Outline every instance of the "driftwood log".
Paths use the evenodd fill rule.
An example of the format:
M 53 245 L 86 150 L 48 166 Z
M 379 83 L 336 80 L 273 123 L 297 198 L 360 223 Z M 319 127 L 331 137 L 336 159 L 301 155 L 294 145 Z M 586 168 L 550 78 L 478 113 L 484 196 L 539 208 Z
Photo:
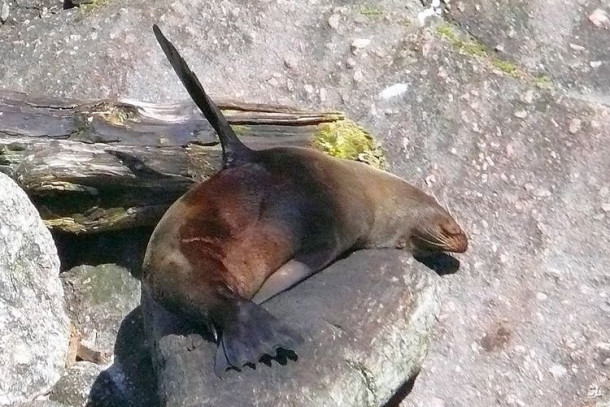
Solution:
M 154 225 L 169 206 L 195 182 L 205 179 L 216 172 L 220 165 L 220 147 L 214 131 L 190 102 L 163 105 L 123 100 L 82 101 L 32 96 L 0 89 L 0 170 L 15 179 L 28 194 L 39 210 L 46 224 L 53 230 L 74 233 L 90 233 Z M 383 160 L 379 148 L 369 134 L 338 112 L 312 112 L 274 105 L 251 104 L 219 99 L 218 104 L 244 143 L 255 149 L 279 146 L 311 146 L 340 157 L 361 160 L 382 168 Z

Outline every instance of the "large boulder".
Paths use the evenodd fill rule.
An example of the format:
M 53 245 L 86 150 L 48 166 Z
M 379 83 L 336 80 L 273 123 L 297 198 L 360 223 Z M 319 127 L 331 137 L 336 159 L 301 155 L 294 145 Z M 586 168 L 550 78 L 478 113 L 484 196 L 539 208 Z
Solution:
M 31 400 L 40 395 L 46 393 L 59 378 L 65 365 L 69 339 L 69 322 L 64 309 L 64 295 L 59 276 L 59 262 L 56 249 L 50 234 L 26 194 L 7 176 L 0 172 L 0 257 L 0 364 L 2 371 L 0 378 L 0 405 Z
M 145 320 L 154 341 L 153 362 L 158 377 L 159 395 L 163 404 L 170 407 L 235 405 L 262 406 L 383 406 L 418 373 L 427 350 L 430 332 L 439 308 L 438 277 L 401 251 L 383 250 L 357 252 L 266 303 L 265 308 L 302 334 L 306 341 L 297 351 L 298 359 L 281 366 L 274 362 L 272 366 L 258 365 L 255 370 L 247 368 L 240 372 L 229 372 L 221 379 L 214 375 L 213 366 L 216 346 L 180 325 L 180 321 L 153 301 L 143 285 L 143 301 Z

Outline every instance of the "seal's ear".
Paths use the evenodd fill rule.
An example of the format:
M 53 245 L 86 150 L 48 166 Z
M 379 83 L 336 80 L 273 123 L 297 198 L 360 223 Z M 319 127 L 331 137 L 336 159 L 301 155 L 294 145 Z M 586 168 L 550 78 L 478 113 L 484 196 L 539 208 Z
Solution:
M 153 24 L 153 31 L 157 40 L 173 68 L 191 97 L 196 104 L 217 133 L 221 143 L 223 151 L 223 167 L 226 168 L 230 166 L 249 161 L 253 151 L 248 148 L 239 140 L 226 119 L 220 110 L 209 97 L 204 90 L 196 75 L 190 69 L 185 61 L 180 55 L 178 51 L 164 35 L 156 24 Z

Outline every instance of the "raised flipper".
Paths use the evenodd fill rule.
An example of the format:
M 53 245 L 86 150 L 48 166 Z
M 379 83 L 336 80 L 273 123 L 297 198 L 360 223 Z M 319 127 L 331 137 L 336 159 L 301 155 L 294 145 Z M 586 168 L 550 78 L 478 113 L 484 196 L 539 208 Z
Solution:
M 191 97 L 196 104 L 217 133 L 223 150 L 223 167 L 225 168 L 246 161 L 250 158 L 252 151 L 248 148 L 239 140 L 221 111 L 209 97 L 204 90 L 196 75 L 190 69 L 185 61 L 180 55 L 178 51 L 164 35 L 156 24 L 153 24 L 153 30 L 157 40 L 173 68 Z
M 276 356 L 278 348 L 289 350 L 294 350 L 303 340 L 299 335 L 288 328 L 262 307 L 231 293 L 231 301 L 211 312 L 213 323 L 220 329 L 220 337 L 215 359 L 215 374 L 220 377 L 228 368 L 234 368 L 239 370 L 248 364 L 254 365 L 260 361 L 261 357 L 268 355 L 272 357 Z

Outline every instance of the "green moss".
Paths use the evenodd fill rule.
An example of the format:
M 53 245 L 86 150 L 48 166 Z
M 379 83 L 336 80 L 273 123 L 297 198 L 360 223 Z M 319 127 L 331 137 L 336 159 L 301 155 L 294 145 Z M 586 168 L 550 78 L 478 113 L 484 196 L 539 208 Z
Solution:
M 242 136 L 247 134 L 250 129 L 250 127 L 245 125 L 231 125 L 231 127 L 235 133 L 239 136 Z
M 111 0 L 92 0 L 88 2 L 80 5 L 79 8 L 84 12 L 90 12 L 100 8 L 110 3 Z
M 138 117 L 137 113 L 133 107 L 126 105 L 112 105 L 114 106 L 109 106 L 108 110 L 102 114 L 105 119 L 110 123 L 117 126 L 124 125 L 128 121 L 137 121 Z
M 546 75 L 533 76 L 525 70 L 517 65 L 513 62 L 499 58 L 496 55 L 489 52 L 485 45 L 474 40 L 459 32 L 453 25 L 446 24 L 441 24 L 436 27 L 436 33 L 442 38 L 450 42 L 454 49 L 461 53 L 478 57 L 485 58 L 486 62 L 491 65 L 495 69 L 513 77 L 519 79 L 533 80 L 535 85 L 539 88 L 544 89 L 550 88 L 551 84 L 550 78 Z
M 546 74 L 539 74 L 535 77 L 534 82 L 535 86 L 540 89 L 547 89 L 551 88 L 552 84 L 552 81 L 550 77 Z
M 446 24 L 442 24 L 436 27 L 437 34 L 451 42 L 452 46 L 459 51 L 469 55 L 478 56 L 483 56 L 487 55 L 486 47 L 481 43 L 468 39 L 462 37 L 453 26 Z
M 330 155 L 335 157 L 360 161 L 364 162 L 376 168 L 382 169 L 386 168 L 386 162 L 379 145 L 367 131 L 350 120 L 343 120 L 320 125 L 321 129 L 314 139 L 314 146 Z
M 363 16 L 374 17 L 381 16 L 383 13 L 379 8 L 371 6 L 362 6 L 360 9 L 360 14 L 365 15 Z
M 441 24 L 436 27 L 437 34 L 447 39 L 454 41 L 456 41 L 458 38 L 457 34 L 455 30 L 451 25 L 445 24 Z
M 493 59 L 492 64 L 495 68 L 511 76 L 516 78 L 520 78 L 523 76 L 521 70 L 512 62 L 500 59 Z

